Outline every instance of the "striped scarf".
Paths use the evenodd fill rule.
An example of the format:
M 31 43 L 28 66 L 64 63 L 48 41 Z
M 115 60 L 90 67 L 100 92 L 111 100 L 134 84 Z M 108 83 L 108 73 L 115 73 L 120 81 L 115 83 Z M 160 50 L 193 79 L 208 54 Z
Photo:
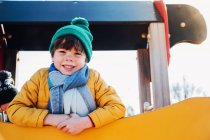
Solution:
M 89 113 L 96 109 L 96 107 L 95 102 L 91 93 L 87 85 L 87 81 L 89 76 L 89 69 L 87 65 L 86 65 L 81 69 L 73 74 L 69 76 L 68 75 L 64 75 L 57 70 L 54 65 L 54 63 L 52 63 L 49 70 L 48 79 L 48 83 L 50 91 L 50 99 L 48 103 L 48 108 L 51 114 L 63 114 L 64 112 L 64 105 L 63 96 L 65 92 L 73 88 L 76 88 L 81 95 L 88 109 Z

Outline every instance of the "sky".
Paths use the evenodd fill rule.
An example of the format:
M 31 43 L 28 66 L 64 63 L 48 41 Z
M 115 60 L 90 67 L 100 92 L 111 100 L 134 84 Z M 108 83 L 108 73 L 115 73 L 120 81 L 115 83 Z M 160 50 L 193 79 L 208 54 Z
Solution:
M 197 8 L 204 17 L 207 27 L 207 37 L 205 41 L 199 45 L 197 44 L 181 43 L 176 45 L 170 50 L 171 56 L 171 60 L 169 68 L 169 76 L 170 84 L 171 84 L 182 81 L 183 77 L 185 77 L 187 81 L 203 89 L 207 94 L 208 95 L 210 95 L 210 85 L 209 87 L 210 76 L 209 71 L 210 73 L 210 45 L 209 47 L 210 41 L 210 37 L 208 36 L 209 30 L 208 25 L 210 25 L 210 20 L 209 11 L 205 0 L 181 0 L 183 1 L 177 0 L 165 0 L 166 3 L 178 3 L 183 4 L 185 3 L 194 7 Z
M 91 61 L 88 65 L 93 68 L 99 71 L 107 83 L 115 88 L 119 94 L 126 106 L 130 106 L 134 107 L 135 114 L 139 113 L 139 101 L 138 84 L 137 69 L 136 52 L 132 51 L 126 52 L 127 51 L 115 52 L 102 52 L 98 51 L 93 53 Z M 207 39 L 203 43 L 198 45 L 186 43 L 181 43 L 176 45 L 170 50 L 171 56 L 170 63 L 168 68 L 169 78 L 169 82 L 170 86 L 178 82 L 179 83 L 183 82 L 183 77 L 185 77 L 187 81 L 195 85 L 203 90 L 210 96 L 210 85 L 209 87 L 210 76 L 209 71 L 210 73 L 210 39 L 207 34 Z M 17 62 L 17 73 L 22 73 L 22 75 L 16 74 L 16 86 L 20 89 L 24 82 L 29 79 L 34 72 L 41 67 L 47 67 L 50 65 L 51 61 L 49 52 L 39 53 L 41 52 L 36 52 L 37 54 L 30 52 L 19 52 L 18 57 L 20 61 Z M 198 9 L 204 17 L 206 21 L 208 31 L 209 33 L 208 25 L 210 25 L 210 16 L 207 15 L 209 11 L 206 2 L 203 0 L 165 0 L 165 3 L 169 3 L 188 4 Z M 36 59 L 38 55 L 41 59 L 42 63 L 40 63 L 40 59 Z M 21 70 L 24 66 L 24 75 Z

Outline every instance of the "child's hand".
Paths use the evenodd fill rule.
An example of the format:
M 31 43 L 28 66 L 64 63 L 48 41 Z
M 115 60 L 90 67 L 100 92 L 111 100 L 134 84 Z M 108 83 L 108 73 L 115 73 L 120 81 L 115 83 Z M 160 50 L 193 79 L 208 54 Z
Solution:
M 69 116 L 71 117 L 69 118 L 80 118 L 80 116 L 75 113 L 71 113 Z
M 65 114 L 49 114 L 45 117 L 44 121 L 44 125 L 47 125 L 56 126 L 60 123 L 70 118 L 70 116 Z
M 84 130 L 88 128 L 93 127 L 93 126 L 92 122 L 88 116 L 84 117 L 81 117 L 76 114 L 70 114 L 70 117 L 72 117 L 62 122 L 57 125 L 57 128 L 65 132 L 75 135 L 80 133 Z

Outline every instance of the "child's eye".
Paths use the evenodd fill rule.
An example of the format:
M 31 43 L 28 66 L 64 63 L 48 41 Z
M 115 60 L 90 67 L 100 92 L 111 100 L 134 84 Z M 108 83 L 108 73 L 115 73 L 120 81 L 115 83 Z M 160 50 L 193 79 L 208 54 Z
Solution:
M 59 53 L 66 53 L 66 51 L 64 50 L 58 50 Z
M 58 51 L 61 53 L 65 53 L 65 51 Z
M 81 52 L 75 52 L 75 55 L 81 55 Z

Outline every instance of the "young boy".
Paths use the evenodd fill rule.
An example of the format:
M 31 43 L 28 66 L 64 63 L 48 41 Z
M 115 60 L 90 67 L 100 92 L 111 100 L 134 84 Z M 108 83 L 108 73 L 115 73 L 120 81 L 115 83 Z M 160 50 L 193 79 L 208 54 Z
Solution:
M 14 85 L 14 79 L 13 81 L 11 72 L 5 70 L 1 70 L 0 73 L 0 122 L 7 122 L 9 121 L 7 116 L 6 112 L 5 112 L 9 104 L 16 95 L 17 94 L 17 90 Z
M 92 69 L 89 69 L 86 64 L 90 61 L 92 54 L 92 43 L 93 37 L 89 29 L 89 24 L 87 20 L 83 18 L 74 18 L 71 23 L 71 25 L 65 26 L 59 29 L 52 38 L 49 50 L 51 54 L 53 63 L 51 64 L 50 68 L 44 68 L 37 71 L 31 78 L 31 79 L 24 84 L 21 90 L 9 106 L 7 111 L 10 121 L 18 125 L 36 127 L 41 127 L 44 125 L 49 125 L 54 126 L 63 131 L 73 134 L 78 134 L 87 128 L 103 126 L 118 119 L 123 117 L 125 113 L 125 107 L 113 88 L 107 85 L 98 72 Z

